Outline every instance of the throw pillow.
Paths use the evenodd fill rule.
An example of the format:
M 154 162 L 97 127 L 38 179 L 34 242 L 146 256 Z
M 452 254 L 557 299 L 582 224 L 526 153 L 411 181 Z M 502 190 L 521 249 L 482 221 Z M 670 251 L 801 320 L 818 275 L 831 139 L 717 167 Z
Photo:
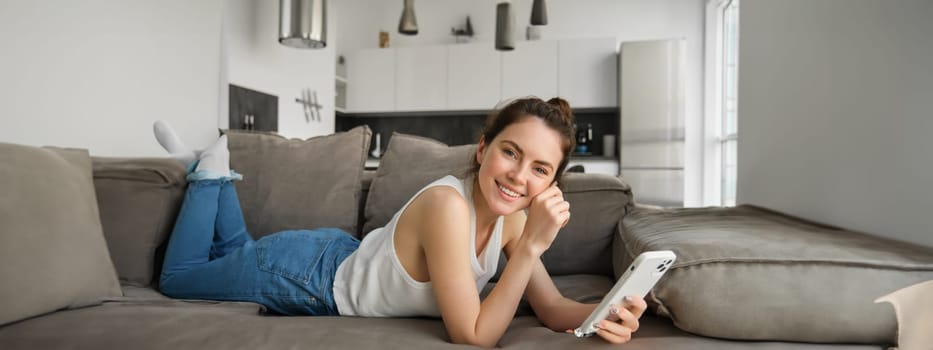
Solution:
M 0 180 L 4 184 L 0 189 L 0 279 L 0 300 L 6 301 L 0 311 L 0 325 L 64 308 L 73 308 L 97 304 L 106 298 L 123 295 L 102 232 L 92 177 L 90 158 L 87 151 L 46 148 L 0 143 Z
M 446 175 L 452 175 L 459 178 L 467 175 L 472 168 L 477 145 L 449 146 L 433 139 L 399 133 L 392 133 L 386 152 L 381 159 L 375 177 L 371 183 L 365 209 L 365 222 L 361 233 L 364 235 L 375 229 L 386 225 L 392 217 L 415 193 L 426 185 Z
M 886 302 L 891 304 L 896 312 L 898 323 L 898 347 L 905 350 L 914 349 L 922 349 L 933 344 L 933 336 L 930 332 L 933 327 L 933 279 L 904 288 L 879 298 L 875 302 Z
M 712 337 L 746 340 L 769 340 L 838 343 L 894 343 L 896 320 L 890 308 L 872 302 L 879 296 L 918 282 L 933 279 L 933 248 L 918 246 L 810 222 L 754 206 L 743 205 L 735 208 L 635 209 L 620 222 L 620 238 L 613 247 L 617 275 L 642 251 L 672 249 L 678 256 L 677 261 L 650 294 L 660 315 L 671 318 L 676 326 L 689 332 Z
M 186 185 L 186 169 L 178 161 L 168 158 L 111 158 L 93 157 L 94 182 L 103 230 L 115 268 L 122 284 L 144 287 L 154 284 L 161 269 L 162 259 L 159 255 L 160 249 L 170 236 L 185 193 Z
M 247 132 L 228 130 L 231 168 L 244 176 L 243 180 L 235 183 L 248 231 L 256 238 L 284 230 L 335 227 L 353 234 L 358 233 L 357 220 L 362 174 L 370 142 L 371 132 L 367 126 L 360 126 L 347 131 L 303 140 L 286 138 L 275 134 Z

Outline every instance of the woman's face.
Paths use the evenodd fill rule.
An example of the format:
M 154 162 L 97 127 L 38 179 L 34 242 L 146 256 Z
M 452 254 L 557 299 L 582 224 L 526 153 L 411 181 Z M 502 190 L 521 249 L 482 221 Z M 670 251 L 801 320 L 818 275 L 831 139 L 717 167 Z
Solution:
M 497 215 L 507 215 L 528 207 L 534 197 L 549 187 L 556 175 L 557 168 L 562 159 L 562 141 L 559 133 L 546 125 L 544 121 L 537 117 L 526 117 L 521 120 L 508 126 L 492 140 L 481 140 L 477 153 L 477 160 L 480 164 L 478 183 L 489 208 Z

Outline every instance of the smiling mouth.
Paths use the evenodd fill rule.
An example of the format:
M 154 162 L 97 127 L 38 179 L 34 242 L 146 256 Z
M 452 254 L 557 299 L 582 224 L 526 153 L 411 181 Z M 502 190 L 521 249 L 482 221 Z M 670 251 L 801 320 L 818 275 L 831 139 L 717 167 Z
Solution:
M 496 181 L 496 184 L 501 192 L 508 196 L 512 198 L 516 198 L 523 197 L 524 195 L 511 190 L 508 188 L 502 185 Z

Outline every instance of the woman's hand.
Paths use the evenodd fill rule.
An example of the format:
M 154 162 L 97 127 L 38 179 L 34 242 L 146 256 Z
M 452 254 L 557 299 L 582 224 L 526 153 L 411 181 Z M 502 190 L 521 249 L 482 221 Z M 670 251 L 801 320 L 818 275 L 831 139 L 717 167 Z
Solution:
M 562 193 L 555 182 L 554 184 L 533 198 L 528 209 L 528 217 L 525 224 L 521 240 L 530 248 L 533 253 L 539 255 L 549 248 L 556 236 L 559 230 L 566 225 L 569 220 L 570 214 L 569 210 L 570 206 L 568 202 L 564 200 Z
M 628 342 L 639 327 L 639 319 L 647 308 L 646 303 L 643 298 L 636 296 L 628 296 L 623 299 L 622 303 L 618 304 L 612 305 L 609 317 L 599 323 L 597 334 L 605 340 L 611 343 L 619 344 Z M 567 332 L 572 334 L 573 330 L 567 330 Z

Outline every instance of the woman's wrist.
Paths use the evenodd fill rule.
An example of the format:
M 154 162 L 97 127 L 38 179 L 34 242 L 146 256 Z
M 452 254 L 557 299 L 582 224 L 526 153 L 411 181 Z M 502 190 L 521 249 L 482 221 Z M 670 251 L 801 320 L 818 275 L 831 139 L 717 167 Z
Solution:
M 518 248 L 516 253 L 526 255 L 530 258 L 535 259 L 539 259 L 542 254 L 546 251 L 548 247 L 541 244 L 532 240 L 527 238 L 528 235 L 523 234 L 518 243 Z

